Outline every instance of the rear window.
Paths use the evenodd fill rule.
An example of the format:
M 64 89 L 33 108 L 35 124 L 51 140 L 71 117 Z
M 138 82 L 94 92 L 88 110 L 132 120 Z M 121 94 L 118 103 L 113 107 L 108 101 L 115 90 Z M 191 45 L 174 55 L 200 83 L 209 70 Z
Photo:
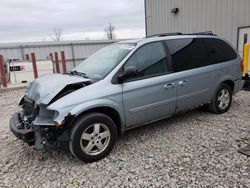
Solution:
M 208 39 L 203 39 L 205 45 L 208 51 L 208 54 L 210 59 L 210 63 L 213 64 L 219 63 L 236 59 L 237 57 L 237 55 L 234 49 L 229 45 L 225 42 L 221 40 L 217 39 L 211 39 L 206 38 Z
M 167 40 L 166 43 L 169 49 L 172 59 L 172 66 L 174 71 L 177 72 L 201 67 L 209 65 L 209 59 L 206 48 L 205 47 L 203 43 L 202 39 L 175 39 L 173 40 Z

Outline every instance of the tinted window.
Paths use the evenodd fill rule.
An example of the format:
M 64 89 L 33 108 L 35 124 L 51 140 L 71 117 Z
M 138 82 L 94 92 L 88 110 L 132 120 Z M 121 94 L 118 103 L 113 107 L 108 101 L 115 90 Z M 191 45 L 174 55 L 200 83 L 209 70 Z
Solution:
M 153 76 L 159 75 L 164 73 L 167 72 L 167 60 L 164 48 L 161 42 L 157 42 L 155 43 L 151 43 L 141 47 L 139 50 L 137 50 L 127 62 L 124 67 L 135 66 L 138 72 L 138 76 L 136 78 L 150 77 Z
M 166 42 L 170 52 L 171 53 L 173 70 L 176 72 L 181 71 L 183 71 L 208 65 L 209 64 L 209 60 L 206 49 L 202 41 L 202 39 L 175 39 L 173 40 L 167 40 Z
M 221 40 L 217 39 L 204 39 L 204 42 L 208 51 L 208 52 L 210 59 L 211 63 L 213 64 L 227 61 L 232 60 L 237 58 L 237 55 L 233 48 L 230 46 L 225 42 Z

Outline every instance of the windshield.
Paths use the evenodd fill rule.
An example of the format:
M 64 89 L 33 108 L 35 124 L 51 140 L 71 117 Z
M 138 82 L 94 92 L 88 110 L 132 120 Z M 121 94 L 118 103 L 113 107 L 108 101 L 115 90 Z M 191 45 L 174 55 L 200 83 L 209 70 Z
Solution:
M 113 70 L 114 67 L 123 60 L 128 53 L 135 47 L 135 44 L 114 44 L 109 46 L 108 46 L 101 49 L 95 53 L 85 60 L 80 64 L 73 69 L 73 71 L 76 71 L 82 73 L 88 77 L 94 79 L 102 79 Z

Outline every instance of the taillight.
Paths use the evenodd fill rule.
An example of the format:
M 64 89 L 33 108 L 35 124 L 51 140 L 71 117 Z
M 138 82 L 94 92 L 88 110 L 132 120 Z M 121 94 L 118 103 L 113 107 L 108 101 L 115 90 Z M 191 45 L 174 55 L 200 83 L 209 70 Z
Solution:
M 244 68 L 244 64 L 242 59 L 240 65 L 242 71 L 243 73 Z

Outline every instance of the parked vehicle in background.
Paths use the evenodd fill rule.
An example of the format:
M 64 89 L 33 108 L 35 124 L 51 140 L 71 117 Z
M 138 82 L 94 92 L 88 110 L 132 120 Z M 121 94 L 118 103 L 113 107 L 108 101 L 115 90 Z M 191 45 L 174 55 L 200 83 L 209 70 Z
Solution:
M 225 40 L 211 33 L 189 34 L 184 35 L 179 33 L 151 37 L 143 39 L 120 42 L 104 48 L 94 54 L 66 75 L 54 74 L 42 76 L 31 83 L 26 92 L 19 103 L 23 110 L 13 115 L 10 120 L 10 128 L 15 135 L 29 144 L 34 144 L 37 149 L 60 147 L 64 143 L 68 143 L 71 153 L 77 158 L 86 162 L 92 162 L 103 158 L 112 150 L 117 136 L 121 136 L 128 129 L 172 116 L 180 112 L 206 105 L 211 112 L 218 114 L 225 113 L 230 108 L 233 94 L 241 90 L 243 85 L 241 63 L 240 57 L 233 47 Z

